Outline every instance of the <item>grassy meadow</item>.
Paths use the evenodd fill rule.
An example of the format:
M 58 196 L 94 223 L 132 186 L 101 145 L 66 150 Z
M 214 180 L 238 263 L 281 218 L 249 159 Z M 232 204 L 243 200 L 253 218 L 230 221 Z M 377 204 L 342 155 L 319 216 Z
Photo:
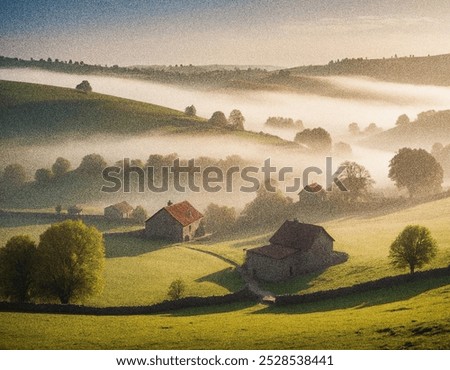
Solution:
M 144 135 L 151 132 L 166 135 L 186 134 L 191 135 L 219 135 L 252 142 L 277 146 L 290 146 L 297 147 L 292 142 L 286 141 L 276 136 L 246 131 L 233 130 L 209 124 L 205 118 L 188 116 L 180 111 L 152 104 L 96 93 L 85 93 L 72 89 L 43 85 L 0 80 L 0 125 L 2 129 L 2 141 L 5 145 L 13 143 L 41 144 L 52 140 L 64 138 L 72 139 L 77 138 L 87 138 L 94 134 L 107 135 Z
M 448 284 L 422 293 L 411 288 L 412 297 L 403 297 L 390 303 L 370 302 L 374 294 L 359 295 L 354 297 L 301 305 L 275 308 L 246 303 L 178 311 L 162 315 L 108 317 L 35 314 L 0 313 L 1 326 L 0 348 L 29 349 L 219 349 L 410 349 L 448 349 L 450 345 L 450 290 L 448 281 L 436 282 L 436 286 Z
M 264 306 L 250 302 L 212 307 L 175 311 L 167 314 L 123 317 L 108 317 L 7 313 L 0 313 L 0 348 L 51 348 L 82 349 L 93 348 L 224 349 L 284 349 L 301 348 L 322 349 L 326 348 L 355 349 L 450 348 L 450 276 L 411 282 L 385 289 L 307 304 L 288 306 Z M 148 241 L 139 236 L 134 226 L 125 227 L 98 220 L 96 226 L 105 233 L 106 256 L 105 285 L 103 293 L 79 303 L 96 306 L 141 305 L 159 302 L 165 299 L 170 282 L 181 277 L 187 284 L 186 294 L 204 296 L 224 294 L 242 289 L 243 282 L 232 264 L 243 262 L 245 249 L 263 245 L 270 237 L 271 233 L 224 240 L 214 238 L 183 244 L 168 244 L 162 241 Z M 335 249 L 350 254 L 347 262 L 313 274 L 306 275 L 281 283 L 262 284 L 263 288 L 279 294 L 308 292 L 336 288 L 407 272 L 390 267 L 388 256 L 390 243 L 406 225 L 416 223 L 429 227 L 439 246 L 438 256 L 427 268 L 447 266 L 450 262 L 450 197 L 402 209 L 393 213 L 350 217 L 327 222 L 322 224 L 336 240 Z M 0 219 L 0 241 L 3 245 L 10 236 L 27 233 L 36 238 L 51 222 L 19 214 L 10 219 L 4 215 Z

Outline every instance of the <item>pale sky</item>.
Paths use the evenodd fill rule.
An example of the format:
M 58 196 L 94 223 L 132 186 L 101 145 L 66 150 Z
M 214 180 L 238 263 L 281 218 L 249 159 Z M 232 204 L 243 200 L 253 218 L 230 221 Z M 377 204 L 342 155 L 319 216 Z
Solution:
M 450 53 L 450 0 L 315 0 L 281 1 L 253 0 L 246 1 L 190 0 L 147 0 L 0 0 L 1 9 L 0 38 L 0 55 L 24 58 L 52 58 L 80 60 L 90 64 L 126 65 L 149 64 L 210 64 L 273 65 L 287 67 L 312 64 L 326 64 L 329 60 L 347 57 L 388 57 L 394 55 L 429 55 Z

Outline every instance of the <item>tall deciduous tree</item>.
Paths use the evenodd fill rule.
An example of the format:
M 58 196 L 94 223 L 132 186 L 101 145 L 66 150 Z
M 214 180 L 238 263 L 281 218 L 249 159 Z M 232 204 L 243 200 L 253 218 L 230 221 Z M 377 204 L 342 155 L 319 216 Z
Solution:
M 339 166 L 343 168 L 343 171 L 339 174 L 339 179 L 348 191 L 346 192 L 342 192 L 346 197 L 347 199 L 352 201 L 363 200 L 366 198 L 374 182 L 368 170 L 363 166 L 355 162 L 349 161 L 345 161 Z
M 37 252 L 35 243 L 28 235 L 19 235 L 9 239 L 4 248 L 0 248 L 0 293 L 11 300 L 19 302 L 28 302 L 32 295 L 33 277 L 36 266 L 36 258 Z
M 411 274 L 414 274 L 415 269 L 420 268 L 431 261 L 435 257 L 437 249 L 437 243 L 431 236 L 430 231 L 425 227 L 418 225 L 408 225 L 397 237 L 390 247 L 390 252 L 389 256 L 393 265 L 399 268 L 409 268 Z
M 432 155 L 423 149 L 419 149 L 402 148 L 398 152 L 391 160 L 389 166 L 389 178 L 396 183 L 397 188 L 406 188 L 411 197 L 419 195 L 436 193 L 441 191 L 441 185 L 443 181 L 443 170 L 441 166 Z
M 103 271 L 105 250 L 102 235 L 95 227 L 90 227 L 79 221 L 68 220 L 51 226 L 40 237 L 40 242 L 38 248 L 39 266 L 37 275 L 37 282 L 40 293 L 44 296 L 58 298 L 62 304 L 66 304 L 74 300 L 86 297 L 100 291 L 103 285 Z
M 244 127 L 245 119 L 240 110 L 235 109 L 231 111 L 228 121 L 231 126 L 236 129 L 240 130 L 244 130 Z
M 178 299 L 182 297 L 186 289 L 186 286 L 183 280 L 179 279 L 177 279 L 172 282 L 169 287 L 168 291 L 168 295 L 170 299 L 174 300 Z
M 62 157 L 58 157 L 55 162 L 52 166 L 52 171 L 55 177 L 61 177 L 69 171 L 71 167 L 71 165 L 70 161 Z
M 189 106 L 188 105 L 185 109 L 185 114 L 188 116 L 196 116 L 197 112 L 195 106 L 193 105 Z

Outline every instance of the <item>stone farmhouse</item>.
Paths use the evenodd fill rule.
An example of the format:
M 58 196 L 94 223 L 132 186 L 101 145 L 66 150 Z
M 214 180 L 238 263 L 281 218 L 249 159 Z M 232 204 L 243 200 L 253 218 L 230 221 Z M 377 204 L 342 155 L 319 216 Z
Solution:
M 131 214 L 133 210 L 133 207 L 125 201 L 112 205 L 109 206 L 104 209 L 104 215 L 106 218 L 113 219 L 126 219 L 131 217 Z
M 165 239 L 176 242 L 184 242 L 192 240 L 194 237 L 199 236 L 199 229 L 203 214 L 194 208 L 187 200 L 179 203 L 173 204 L 169 201 L 168 205 L 157 212 L 145 221 L 145 235 L 150 238 L 156 238 Z
M 246 250 L 246 261 L 244 266 L 251 275 L 258 279 L 266 281 L 282 281 L 301 274 L 312 272 L 333 264 L 333 244 L 334 240 L 323 227 L 315 225 L 302 223 L 297 220 L 285 221 L 284 223 L 269 240 L 270 244 L 260 247 Z

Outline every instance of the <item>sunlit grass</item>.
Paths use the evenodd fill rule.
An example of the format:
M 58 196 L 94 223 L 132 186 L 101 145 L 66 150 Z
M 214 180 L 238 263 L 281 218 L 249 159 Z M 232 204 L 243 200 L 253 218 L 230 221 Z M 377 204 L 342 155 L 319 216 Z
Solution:
M 400 349 L 404 348 L 425 349 L 448 349 L 450 345 L 450 316 L 449 312 L 450 290 L 448 285 L 399 301 L 369 306 L 356 300 L 344 308 L 333 308 L 336 302 L 323 302 L 315 304 L 282 307 L 276 310 L 260 305 L 250 305 L 246 303 L 178 311 L 162 315 L 111 317 L 0 313 L 1 333 L 0 348 L 67 349 L 256 349 Z M 377 296 L 383 296 L 383 292 L 379 291 Z

